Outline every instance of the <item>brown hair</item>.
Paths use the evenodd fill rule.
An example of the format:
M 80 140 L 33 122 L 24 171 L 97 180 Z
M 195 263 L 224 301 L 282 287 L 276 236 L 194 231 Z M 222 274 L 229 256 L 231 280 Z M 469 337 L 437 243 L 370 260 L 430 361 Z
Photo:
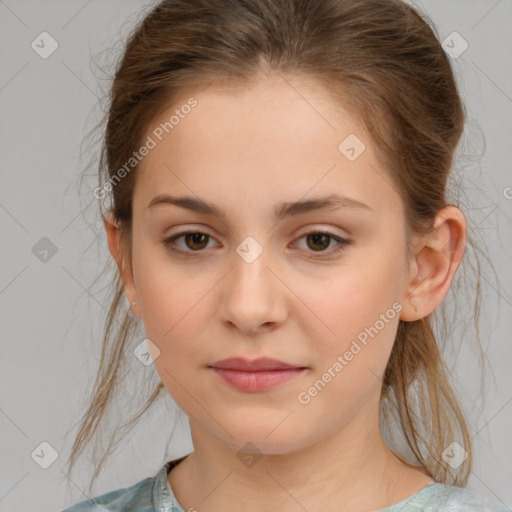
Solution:
M 126 265 L 130 265 L 132 200 L 137 171 L 136 166 L 120 180 L 115 174 L 141 145 L 145 132 L 156 115 L 178 95 L 214 81 L 244 85 L 263 71 L 305 77 L 321 83 L 342 101 L 348 99 L 380 149 L 391 181 L 399 192 L 405 205 L 408 234 L 429 234 L 437 212 L 447 204 L 446 188 L 455 153 L 464 126 L 465 114 L 450 62 L 437 38 L 435 26 L 426 16 L 400 0 L 163 0 L 147 14 L 130 35 L 116 71 L 110 93 L 106 129 L 101 150 L 99 185 L 111 201 L 109 210 L 120 225 Z M 446 341 L 455 318 L 448 322 L 444 301 L 435 313 L 415 322 L 400 322 L 382 385 L 381 410 L 385 417 L 392 411 L 398 414 L 399 427 L 417 460 L 437 482 L 465 485 L 471 469 L 473 451 L 466 421 L 450 383 L 436 338 Z M 96 434 L 99 425 L 113 405 L 136 323 L 124 302 L 122 280 L 116 271 L 93 393 L 72 447 L 69 469 Z M 456 471 L 444 462 L 442 453 L 455 440 L 465 448 L 468 457 Z M 144 406 L 125 426 L 129 429 L 165 391 L 160 380 L 153 388 Z M 478 326 L 480 287 L 480 268 L 478 264 L 474 315 L 478 344 L 482 355 Z M 92 483 L 115 446 L 117 427 L 96 467 Z M 470 235 L 467 243 L 476 249 Z

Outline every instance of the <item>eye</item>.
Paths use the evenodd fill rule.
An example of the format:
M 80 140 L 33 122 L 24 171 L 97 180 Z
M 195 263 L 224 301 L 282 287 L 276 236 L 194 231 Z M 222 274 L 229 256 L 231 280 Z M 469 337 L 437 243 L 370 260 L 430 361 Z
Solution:
M 174 253 L 188 253 L 199 252 L 206 247 L 207 241 L 211 238 L 208 234 L 196 231 L 183 231 L 163 240 L 164 246 Z M 176 244 L 175 241 L 183 237 L 184 237 L 185 246 L 192 250 L 188 250 L 181 248 L 175 249 Z
M 173 253 L 184 254 L 201 253 L 203 249 L 207 248 L 208 242 L 212 237 L 205 233 L 197 231 L 184 231 L 171 236 L 163 240 L 164 246 Z M 301 236 L 299 240 L 306 238 L 307 245 L 314 248 L 313 252 L 330 255 L 345 249 L 351 242 L 327 231 L 311 231 Z M 339 244 L 329 251 L 324 250 L 329 247 L 332 240 L 336 241 Z M 177 247 L 176 241 L 183 237 L 185 247 Z
M 313 252 L 329 255 L 336 253 L 345 249 L 351 242 L 327 231 L 311 231 L 300 237 L 299 240 L 306 238 L 306 243 L 308 247 L 314 248 Z M 327 251 L 324 249 L 330 246 L 330 242 L 333 240 L 339 244 L 332 249 Z

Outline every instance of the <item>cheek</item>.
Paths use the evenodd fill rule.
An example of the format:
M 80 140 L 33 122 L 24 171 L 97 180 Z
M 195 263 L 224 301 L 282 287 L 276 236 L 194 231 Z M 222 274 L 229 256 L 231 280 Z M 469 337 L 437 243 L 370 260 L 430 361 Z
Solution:
M 139 263 L 139 283 L 136 291 L 141 298 L 143 323 L 146 335 L 159 349 L 159 354 L 154 361 L 154 366 L 170 396 L 184 410 L 190 410 L 190 393 L 199 398 L 201 394 L 200 380 L 204 377 L 206 370 L 201 367 L 207 364 L 208 355 L 205 351 L 204 318 L 207 314 L 208 292 L 213 286 L 205 281 L 204 277 L 192 276 L 183 273 L 179 266 L 157 264 L 148 257 Z M 193 375 L 193 384 L 190 383 Z
M 348 407 L 356 406 L 371 389 L 382 386 L 382 376 L 392 349 L 400 316 L 401 306 L 397 299 L 399 297 L 396 271 L 398 265 L 393 266 L 390 256 L 383 258 L 382 253 L 371 255 L 358 261 L 358 265 L 344 267 L 323 289 L 324 293 L 308 293 L 308 305 L 315 310 L 322 323 L 317 318 L 308 321 L 311 327 L 313 321 L 316 328 L 310 330 L 311 340 L 318 340 L 311 347 L 311 353 L 316 355 L 316 370 L 309 383 L 322 391 L 321 396 L 315 403 L 342 402 Z M 303 324 L 301 330 L 306 328 Z
M 321 334 L 324 340 L 323 347 L 327 352 L 340 349 L 359 335 L 363 338 L 365 331 L 381 319 L 381 315 L 385 315 L 385 326 L 388 322 L 397 323 L 396 310 L 393 306 L 399 296 L 397 283 L 392 266 L 385 260 L 374 259 L 374 261 L 362 262 L 354 267 L 347 266 L 340 269 L 339 273 L 318 289 L 303 289 L 302 296 L 308 297 L 307 303 L 310 309 L 316 316 L 316 335 Z M 383 329 L 380 321 L 377 327 L 386 332 L 390 329 Z M 307 317 L 312 319 L 312 314 Z
M 202 326 L 198 319 L 207 298 L 208 292 L 213 288 L 214 280 L 208 278 L 208 274 L 196 275 L 183 265 L 172 264 L 170 257 L 166 256 L 165 251 L 147 243 L 148 249 L 134 250 L 135 285 L 141 306 L 143 321 L 147 336 L 163 351 L 191 351 L 196 349 L 194 341 L 199 340 Z
M 392 298 L 377 294 L 373 280 L 355 280 L 343 279 L 338 282 L 346 290 L 347 294 L 332 294 L 336 299 L 322 301 L 323 309 L 319 309 L 322 320 L 330 327 L 329 331 L 316 320 L 316 333 L 311 335 L 310 351 L 315 359 L 315 370 L 300 391 L 302 399 L 311 401 L 307 407 L 312 416 L 322 414 L 322 409 L 337 404 L 331 412 L 337 421 L 343 421 L 353 415 L 370 394 L 375 393 L 382 387 L 382 377 L 394 343 L 399 316 L 397 304 Z

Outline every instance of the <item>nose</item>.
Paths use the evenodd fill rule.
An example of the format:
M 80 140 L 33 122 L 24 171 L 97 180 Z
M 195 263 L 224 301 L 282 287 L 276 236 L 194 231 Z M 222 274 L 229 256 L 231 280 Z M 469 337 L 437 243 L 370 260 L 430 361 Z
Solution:
M 222 322 L 233 328 L 237 328 L 244 333 L 253 335 L 261 331 L 266 331 L 274 329 L 284 321 L 287 315 L 287 299 L 286 294 L 287 288 L 275 270 L 269 267 L 265 249 L 257 259 L 249 263 L 234 252 L 232 269 L 223 281 L 222 299 L 220 304 L 219 315 Z

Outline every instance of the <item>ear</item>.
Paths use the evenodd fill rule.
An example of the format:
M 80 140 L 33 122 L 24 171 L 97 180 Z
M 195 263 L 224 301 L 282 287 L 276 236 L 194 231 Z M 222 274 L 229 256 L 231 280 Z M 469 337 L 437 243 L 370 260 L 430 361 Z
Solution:
M 116 264 L 124 285 L 125 293 L 135 315 L 139 317 L 137 304 L 133 305 L 137 300 L 136 292 L 132 273 L 131 266 L 126 263 L 126 256 L 121 239 L 121 229 L 115 219 L 112 212 L 110 210 L 103 219 L 104 225 L 106 231 L 108 246 L 110 252 Z
M 409 265 L 409 274 L 406 282 L 405 297 L 402 302 L 403 306 L 400 319 L 407 322 L 418 320 L 427 316 L 442 302 L 449 290 L 456 271 L 463 257 L 465 251 L 467 238 L 467 223 L 463 212 L 457 207 L 450 205 L 441 209 L 436 217 L 433 233 L 418 239 L 415 248 L 415 253 Z

